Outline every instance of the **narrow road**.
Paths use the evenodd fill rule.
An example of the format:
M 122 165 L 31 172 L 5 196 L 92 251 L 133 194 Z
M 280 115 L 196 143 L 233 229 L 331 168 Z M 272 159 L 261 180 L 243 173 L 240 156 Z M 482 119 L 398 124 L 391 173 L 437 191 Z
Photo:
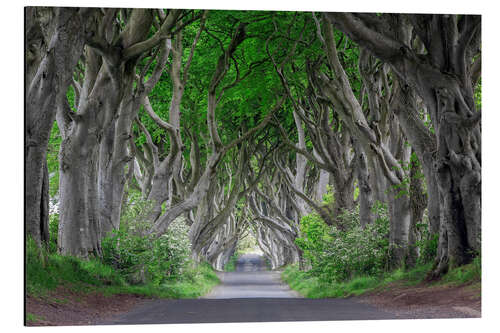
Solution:
M 207 295 L 202 298 L 207 299 L 251 298 L 294 298 L 301 296 L 290 288 L 280 280 L 280 272 L 274 271 L 269 271 L 266 266 L 263 257 L 256 254 L 246 254 L 239 258 L 236 264 L 236 268 L 235 272 L 226 272 L 218 274 L 222 284 L 217 286 Z
M 377 309 L 369 305 L 359 303 L 349 299 L 310 299 L 302 298 L 280 281 L 280 273 L 266 270 L 264 260 L 258 255 L 248 254 L 243 256 L 238 260 L 235 272 L 218 273 L 222 283 L 217 286 L 207 295 L 199 299 L 181 299 L 177 300 L 165 299 L 148 301 L 129 312 L 114 318 L 97 324 L 155 324 L 178 323 L 206 323 L 304 321 L 396 319 L 394 315 Z

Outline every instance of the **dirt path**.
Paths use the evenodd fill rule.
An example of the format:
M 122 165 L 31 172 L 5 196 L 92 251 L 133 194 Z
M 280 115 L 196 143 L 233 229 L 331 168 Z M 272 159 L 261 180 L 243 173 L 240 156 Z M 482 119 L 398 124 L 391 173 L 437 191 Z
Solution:
M 67 288 L 60 287 L 45 296 L 38 298 L 28 296 L 26 299 L 26 310 L 30 315 L 34 315 L 36 320 L 32 321 L 27 320 L 26 326 L 56 326 L 79 325 L 90 325 L 104 318 L 113 317 L 120 313 L 127 312 L 146 301 L 145 297 L 133 295 L 114 295 L 106 296 L 99 293 L 92 293 L 88 294 L 75 292 Z
M 396 284 L 392 285 L 388 288 L 368 293 L 358 298 L 360 302 L 373 305 L 379 308 L 392 313 L 398 318 L 422 319 L 427 318 L 477 318 L 481 317 L 481 290 L 479 282 L 474 284 L 458 286 L 446 285 L 439 285 L 431 286 L 424 284 L 410 287 Z

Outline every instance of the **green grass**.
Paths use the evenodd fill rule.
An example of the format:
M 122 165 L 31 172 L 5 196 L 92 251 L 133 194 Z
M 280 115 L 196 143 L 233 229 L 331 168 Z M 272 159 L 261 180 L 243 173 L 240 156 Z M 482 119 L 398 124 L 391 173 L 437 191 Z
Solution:
M 428 263 L 419 265 L 407 271 L 401 268 L 397 269 L 382 276 L 379 280 L 382 286 L 390 283 L 398 281 L 408 286 L 415 285 L 423 282 L 426 277 L 428 273 L 432 268 L 432 263 Z
M 43 296 L 59 286 L 64 286 L 72 290 L 85 293 L 98 292 L 106 296 L 117 294 L 134 294 L 150 297 L 173 298 L 193 298 L 201 296 L 209 292 L 211 288 L 219 283 L 219 279 L 209 264 L 190 265 L 184 270 L 181 276 L 160 285 L 155 285 L 151 283 L 140 285 L 129 285 L 121 274 L 112 267 L 104 264 L 97 259 L 85 261 L 74 257 L 51 254 L 44 250 L 40 250 L 33 241 L 28 241 L 26 248 L 26 291 L 28 295 L 36 297 Z
M 296 265 L 287 266 L 282 274 L 282 279 L 289 284 L 289 286 L 307 298 L 339 298 L 359 295 L 375 289 L 389 287 L 391 283 L 398 283 L 405 286 L 412 286 L 423 282 L 426 277 L 428 272 L 432 269 L 432 263 L 417 266 L 410 270 L 406 271 L 402 269 L 398 269 L 380 276 L 360 276 L 344 282 L 326 282 L 322 281 L 308 272 L 300 271 Z M 473 283 L 480 283 L 481 277 L 481 261 L 479 257 L 470 264 L 451 270 L 439 280 L 431 284 L 446 284 L 459 285 Z
M 455 268 L 449 271 L 441 280 L 443 283 L 458 284 L 463 284 L 473 282 L 481 282 L 481 257 L 477 255 L 470 264 Z
M 92 287 L 115 286 L 126 286 L 124 278 L 112 268 L 103 264 L 97 260 L 84 261 L 77 258 L 55 254 L 50 254 L 44 250 L 39 250 L 34 242 L 28 240 L 26 248 L 26 290 L 28 294 L 33 295 L 43 294 L 48 290 L 52 290 L 61 285 L 71 285 L 78 290 L 84 290 Z
M 195 267 L 191 267 L 183 273 L 182 278 L 177 279 L 173 279 L 161 285 L 146 284 L 142 285 L 115 285 L 97 288 L 95 290 L 100 292 L 106 296 L 117 294 L 133 294 L 156 298 L 172 298 L 176 299 L 183 298 L 196 298 L 204 295 L 209 292 L 212 288 L 220 282 L 216 274 L 209 264 L 203 263 Z
M 35 315 L 35 314 L 30 313 L 26 313 L 26 321 L 28 322 L 35 323 L 41 321 L 45 320 L 44 319 L 43 317 Z
M 310 298 L 335 298 L 361 294 L 377 286 L 379 282 L 377 278 L 368 276 L 355 278 L 347 282 L 339 283 L 330 282 L 330 283 L 322 281 L 316 277 L 312 276 L 307 272 L 302 272 L 295 266 L 287 266 L 282 274 L 283 280 L 289 284 L 291 288 L 297 291 L 304 296 Z
M 181 298 L 193 298 L 201 296 L 207 293 L 216 285 L 220 282 L 212 267 L 208 263 L 204 263 L 183 272 L 182 279 L 165 285 L 165 288 L 169 289 L 172 296 L 170 297 Z

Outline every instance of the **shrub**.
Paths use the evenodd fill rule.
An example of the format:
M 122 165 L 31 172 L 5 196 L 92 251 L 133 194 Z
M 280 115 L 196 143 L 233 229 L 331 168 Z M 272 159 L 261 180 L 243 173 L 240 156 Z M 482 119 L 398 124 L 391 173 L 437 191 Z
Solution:
M 429 230 L 429 226 L 428 219 L 427 215 L 424 215 L 424 223 L 417 224 L 416 227 L 418 235 L 420 236 L 416 243 L 416 244 L 419 249 L 419 256 L 417 260 L 417 264 L 423 264 L 431 262 L 436 258 L 439 239 L 439 234 L 431 234 Z
M 48 247 L 50 253 L 57 253 L 58 248 L 57 244 L 58 238 L 58 230 L 59 218 L 59 214 L 50 214 L 49 217 L 49 232 L 50 238 L 49 242 Z
M 343 231 L 325 224 L 323 220 L 315 213 L 302 217 L 300 224 L 301 237 L 296 239 L 296 243 L 304 251 L 304 256 L 309 262 L 311 266 L 311 273 L 324 282 L 343 281 L 358 275 L 379 275 L 386 269 L 387 261 L 389 222 L 385 207 L 377 204 L 375 211 L 377 218 L 374 223 L 362 228 L 359 224 L 359 211 L 355 209 L 351 211 L 347 211 L 337 218 L 349 229 Z
M 218 278 L 210 265 L 204 262 L 196 264 L 190 260 L 191 245 L 187 236 L 189 230 L 182 218 L 176 219 L 170 226 L 166 233 L 158 237 L 147 233 L 151 229 L 147 219 L 151 211 L 151 204 L 135 197 L 123 211 L 120 229 L 112 232 L 102 240 L 102 257 L 85 260 L 70 256 L 57 255 L 57 242 L 58 214 L 50 214 L 49 230 L 52 237 L 48 246 L 39 247 L 29 236 L 26 243 L 26 292 L 31 295 L 42 295 L 47 291 L 62 285 L 76 291 L 86 291 L 98 290 L 104 294 L 125 293 L 164 297 L 197 297 L 203 295 L 218 283 Z
M 437 255 L 437 251 L 439 238 L 439 234 L 432 234 L 434 235 L 428 234 L 426 237 L 419 241 L 417 241 L 417 245 L 420 250 L 420 254 L 417 260 L 417 264 L 423 264 L 428 263 L 434 261 Z
M 103 262 L 116 268 L 125 276 L 130 283 L 136 284 L 145 282 L 159 285 L 180 275 L 183 269 L 188 264 L 191 246 L 187 235 L 189 231 L 182 218 L 176 219 L 169 227 L 166 233 L 160 236 L 147 233 L 150 226 L 147 219 L 151 205 L 143 201 L 138 201 L 126 208 L 122 217 L 120 230 L 115 230 L 102 240 Z

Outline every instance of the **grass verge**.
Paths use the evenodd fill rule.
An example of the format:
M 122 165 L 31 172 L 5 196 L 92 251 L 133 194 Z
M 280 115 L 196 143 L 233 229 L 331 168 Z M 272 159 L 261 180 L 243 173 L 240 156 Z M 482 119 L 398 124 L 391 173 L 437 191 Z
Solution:
M 46 295 L 48 291 L 54 290 L 59 286 L 64 286 L 74 291 L 83 293 L 98 292 L 104 295 L 123 294 L 130 294 L 164 298 L 193 298 L 201 296 L 210 291 L 212 287 L 218 284 L 219 280 L 211 266 L 206 263 L 188 266 L 180 276 L 160 285 L 150 283 L 141 285 L 130 285 L 120 273 L 112 267 L 104 264 L 97 259 L 93 259 L 86 261 L 70 256 L 63 256 L 56 254 L 51 254 L 46 251 L 38 249 L 34 243 L 28 241 L 26 249 L 26 291 L 29 296 L 38 297 Z
M 286 267 L 282 274 L 282 279 L 289 284 L 290 288 L 297 291 L 306 298 L 340 298 L 352 296 L 357 296 L 376 289 L 388 288 L 391 284 L 396 283 L 406 286 L 413 286 L 424 282 L 425 277 L 432 267 L 432 263 L 419 265 L 407 271 L 400 269 L 387 273 L 382 276 L 360 276 L 344 282 L 328 282 L 322 281 L 308 272 L 300 271 L 296 265 L 291 265 Z M 475 284 L 480 284 L 481 278 L 481 261 L 479 257 L 470 264 L 451 270 L 439 280 L 428 284 L 431 285 L 442 285 L 447 284 L 452 285 Z
M 26 322 L 31 323 L 36 323 L 44 320 L 44 318 L 40 316 L 30 313 L 26 313 Z

